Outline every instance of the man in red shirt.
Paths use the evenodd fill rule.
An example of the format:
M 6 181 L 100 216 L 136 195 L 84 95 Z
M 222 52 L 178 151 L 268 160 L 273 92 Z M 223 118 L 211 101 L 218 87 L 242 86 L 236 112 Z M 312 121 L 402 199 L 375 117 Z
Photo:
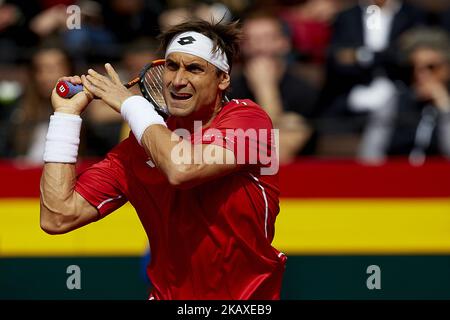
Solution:
M 286 257 L 272 246 L 275 220 L 279 210 L 279 195 L 275 144 L 271 120 L 261 107 L 249 100 L 225 102 L 225 92 L 230 84 L 230 66 L 238 46 L 239 33 L 235 24 L 222 25 L 199 21 L 193 21 L 176 26 L 161 36 L 166 50 L 166 60 L 163 81 L 163 92 L 170 116 L 166 122 L 155 110 L 153 105 L 141 96 L 134 96 L 125 88 L 111 65 L 105 64 L 108 78 L 90 69 L 87 76 L 63 78 L 75 84 L 83 83 L 85 90 L 70 99 L 62 99 L 53 91 L 52 102 L 55 113 L 51 117 L 44 158 L 45 164 L 41 181 L 41 228 L 49 234 L 65 233 L 102 218 L 129 201 L 134 207 L 149 238 L 152 258 L 147 270 L 153 287 L 150 299 L 279 299 Z M 80 115 L 95 95 L 123 116 L 130 126 L 132 134 L 107 154 L 106 158 L 83 172 L 77 178 L 75 171 L 81 121 Z

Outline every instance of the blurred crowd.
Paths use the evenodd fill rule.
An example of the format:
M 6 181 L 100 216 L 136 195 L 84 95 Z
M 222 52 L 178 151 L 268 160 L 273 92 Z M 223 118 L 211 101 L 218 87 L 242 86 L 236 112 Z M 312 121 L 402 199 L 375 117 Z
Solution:
M 52 112 L 50 96 L 57 79 L 64 75 L 84 74 L 90 66 L 102 70 L 104 62 L 112 62 L 124 81 L 133 78 L 146 63 L 163 56 L 155 36 L 170 26 L 195 17 L 219 22 L 239 19 L 243 32 L 240 58 L 233 65 L 230 98 L 249 98 L 257 102 L 267 111 L 279 133 L 281 163 L 287 163 L 299 157 L 332 158 L 351 158 L 368 163 L 380 163 L 391 157 L 407 157 L 412 163 L 421 164 L 430 156 L 450 157 L 450 2 L 446 0 L 235 0 L 210 1 L 164 0 L 0 0 L 0 158 L 13 158 L 32 163 L 41 163 L 49 116 Z M 129 133 L 119 115 L 97 100 L 85 111 L 80 157 L 100 157 Z

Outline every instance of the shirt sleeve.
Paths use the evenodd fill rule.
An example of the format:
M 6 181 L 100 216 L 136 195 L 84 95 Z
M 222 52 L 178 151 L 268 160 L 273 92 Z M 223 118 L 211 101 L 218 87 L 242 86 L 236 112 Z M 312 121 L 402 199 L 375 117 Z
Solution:
M 105 159 L 93 165 L 81 173 L 78 177 L 75 187 L 75 191 L 79 194 L 97 209 L 102 218 L 120 207 L 127 202 L 126 193 L 126 181 L 124 171 L 127 159 L 126 156 L 128 153 L 124 152 L 126 140 L 108 153 Z
M 202 144 L 212 144 L 217 145 L 232 151 L 238 164 L 263 165 L 268 165 L 276 154 L 275 143 L 276 139 L 271 120 L 265 111 L 259 106 L 249 100 L 233 100 L 235 104 L 223 114 L 217 123 L 203 132 L 202 140 Z
M 441 113 L 438 119 L 438 137 L 440 150 L 443 155 L 450 158 L 450 111 L 445 111 L 447 112 L 441 112 Z

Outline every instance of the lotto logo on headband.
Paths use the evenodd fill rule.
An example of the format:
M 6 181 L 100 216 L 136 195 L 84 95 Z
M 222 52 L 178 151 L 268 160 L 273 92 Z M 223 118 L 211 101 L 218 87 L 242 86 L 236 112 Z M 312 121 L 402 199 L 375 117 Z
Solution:
M 181 38 L 177 41 L 179 44 L 185 46 L 183 45 L 191 44 L 197 40 L 191 36 L 187 36 L 189 37 L 185 37 Z
M 220 47 L 219 50 L 215 50 L 214 42 L 206 36 L 200 33 L 192 31 L 188 31 L 177 35 L 172 39 L 166 50 L 165 57 L 166 58 L 172 53 L 176 52 L 194 55 L 207 61 L 214 65 L 219 69 L 227 73 L 231 70 L 230 69 L 226 55 Z

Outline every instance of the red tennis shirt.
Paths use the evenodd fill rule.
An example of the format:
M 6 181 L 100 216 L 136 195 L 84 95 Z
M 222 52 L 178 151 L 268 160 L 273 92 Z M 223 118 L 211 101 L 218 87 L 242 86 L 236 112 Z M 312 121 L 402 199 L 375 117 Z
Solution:
M 128 138 L 111 150 L 103 160 L 84 171 L 78 177 L 75 190 L 98 210 L 102 218 L 129 201 L 133 205 L 147 234 L 151 250 L 151 261 L 146 270 L 153 286 L 150 298 L 161 299 L 279 299 L 286 257 L 270 245 L 274 236 L 274 223 L 279 210 L 278 174 L 264 175 L 259 171 L 265 165 L 257 164 L 241 165 L 238 171 L 188 189 L 182 189 L 172 186 L 158 168 L 152 166 L 146 153 L 131 133 Z M 251 144 L 252 137 L 246 139 L 246 149 L 257 148 L 259 157 L 269 153 L 274 144 L 270 132 L 272 125 L 269 117 L 260 107 L 250 100 L 233 100 L 224 106 L 208 127 L 215 129 L 206 136 L 205 128 L 201 133 L 203 144 L 220 144 L 236 153 L 239 136 L 248 129 L 264 132 L 256 138 L 262 143 Z M 233 138 L 228 134 L 231 129 L 241 129 Z M 249 160 L 250 150 L 246 150 L 245 159 Z M 194 134 L 190 142 L 195 143 Z

